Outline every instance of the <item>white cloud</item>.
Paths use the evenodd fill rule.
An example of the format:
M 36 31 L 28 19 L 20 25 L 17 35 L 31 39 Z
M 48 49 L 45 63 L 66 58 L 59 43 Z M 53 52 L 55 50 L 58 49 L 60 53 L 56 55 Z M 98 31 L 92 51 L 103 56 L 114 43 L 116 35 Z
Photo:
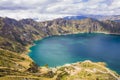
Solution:
M 103 15 L 120 15 L 120 0 L 1 0 L 0 3 L 0 16 L 5 16 L 17 19 L 28 18 L 39 18 L 41 20 L 54 19 L 52 18 L 62 17 L 68 15 L 77 15 L 86 14 Z
M 0 15 L 3 17 L 7 17 L 17 19 L 17 20 L 29 18 L 38 19 L 40 21 L 51 20 L 59 17 L 60 18 L 67 16 L 69 15 L 67 14 L 51 14 L 43 13 L 45 14 L 39 13 L 28 11 L 22 11 L 24 10 L 20 11 L 16 11 L 16 10 L 12 12 L 7 10 L 5 11 L 0 11 Z

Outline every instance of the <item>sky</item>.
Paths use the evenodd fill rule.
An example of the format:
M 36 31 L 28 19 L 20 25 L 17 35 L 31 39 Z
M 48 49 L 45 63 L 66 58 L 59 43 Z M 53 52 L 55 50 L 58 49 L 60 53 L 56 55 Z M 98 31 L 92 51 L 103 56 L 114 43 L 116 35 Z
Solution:
M 120 15 L 120 0 L 0 0 L 0 16 L 3 17 L 8 17 L 18 19 L 28 18 L 32 18 L 37 20 L 38 19 L 42 21 L 44 20 L 48 20 L 60 17 L 76 15 Z

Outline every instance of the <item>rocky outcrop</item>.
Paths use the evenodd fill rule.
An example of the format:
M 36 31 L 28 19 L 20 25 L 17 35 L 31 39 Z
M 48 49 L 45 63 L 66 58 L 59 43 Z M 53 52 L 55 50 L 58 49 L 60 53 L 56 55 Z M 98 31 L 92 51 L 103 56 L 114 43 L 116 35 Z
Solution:
M 56 73 L 57 75 L 56 80 L 101 80 L 99 79 L 104 80 L 118 80 L 120 79 L 119 75 L 118 75 L 112 71 L 105 67 L 105 63 L 99 62 L 98 63 L 92 62 L 88 60 L 87 60 L 83 62 L 72 63 L 74 64 L 68 64 L 57 68 Z

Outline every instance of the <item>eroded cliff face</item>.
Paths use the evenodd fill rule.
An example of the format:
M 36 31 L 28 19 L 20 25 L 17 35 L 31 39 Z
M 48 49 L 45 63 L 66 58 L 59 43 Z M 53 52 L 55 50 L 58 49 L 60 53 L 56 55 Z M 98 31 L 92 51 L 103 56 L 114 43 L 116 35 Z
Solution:
M 19 21 L 13 20 L 15 19 L 5 18 L 0 18 L 0 40 L 1 40 L 0 44 L 0 48 L 7 49 L 11 51 L 17 52 L 20 53 L 23 51 L 25 51 L 25 46 L 31 44 L 32 44 L 33 41 L 47 36 L 58 35 L 70 34 L 81 33 L 94 33 L 92 32 L 100 33 L 110 33 L 119 34 L 120 32 L 120 24 L 119 22 L 109 21 L 110 20 L 104 21 L 100 21 L 88 18 L 87 19 L 79 20 L 71 20 L 57 19 L 50 21 L 41 22 L 37 22 L 31 19 L 24 19 Z
M 87 33 L 98 32 L 103 33 L 101 32 L 106 33 L 117 33 L 115 34 L 119 33 L 120 25 L 119 27 L 120 23 L 118 22 L 110 21 L 108 20 L 104 21 L 100 21 L 88 18 L 87 19 L 79 20 L 70 20 L 58 19 L 51 21 L 49 21 L 41 23 L 41 24 L 45 24 L 48 30 L 49 30 L 49 34 L 56 35 L 54 34 L 68 34 L 66 33 L 70 34 L 86 32 Z M 52 29 L 54 31 L 56 31 L 56 33 L 55 32 L 51 33 Z

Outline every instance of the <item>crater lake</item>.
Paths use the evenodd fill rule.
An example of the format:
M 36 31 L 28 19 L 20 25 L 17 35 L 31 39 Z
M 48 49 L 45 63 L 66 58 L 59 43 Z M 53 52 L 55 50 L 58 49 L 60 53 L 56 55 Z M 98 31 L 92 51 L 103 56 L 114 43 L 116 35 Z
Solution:
M 60 66 L 65 64 L 74 63 L 79 61 L 90 60 L 96 62 L 105 62 L 109 68 L 119 73 L 120 73 L 120 40 L 120 36 L 118 35 L 107 34 L 91 33 L 83 33 L 79 34 L 64 35 L 58 36 L 52 36 L 44 38 L 41 40 L 35 42 L 35 45 L 30 48 L 31 52 L 30 51 L 29 55 L 34 61 L 34 62 L 40 66 L 43 66 L 48 63 L 49 67 L 53 67 Z

